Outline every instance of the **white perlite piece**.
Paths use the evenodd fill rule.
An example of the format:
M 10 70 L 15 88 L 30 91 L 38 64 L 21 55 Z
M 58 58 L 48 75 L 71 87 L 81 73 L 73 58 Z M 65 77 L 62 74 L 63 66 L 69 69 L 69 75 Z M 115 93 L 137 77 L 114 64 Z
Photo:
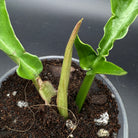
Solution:
M 26 107 L 28 107 L 28 102 L 22 101 L 18 101 L 17 104 L 17 106 L 21 108 Z
M 69 137 L 72 138 L 74 137 L 73 134 L 70 134 Z
M 114 98 L 115 98 L 115 96 L 112 92 L 111 97 Z
M 13 91 L 12 94 L 14 96 L 16 96 L 17 92 L 18 91 Z
M 67 120 L 66 121 L 66 126 L 67 128 L 72 130 L 73 129 L 77 126 L 72 122 L 73 121 L 69 119 Z
M 100 126 L 103 125 L 104 126 L 108 124 L 109 116 L 110 115 L 106 112 L 104 113 L 102 115 L 101 114 L 99 119 L 94 119 L 95 124 Z
M 113 133 L 113 138 L 117 138 L 117 133 Z
M 13 123 L 16 123 L 17 122 L 16 118 L 14 121 L 13 119 Z
M 10 93 L 9 94 L 8 92 L 7 97 L 10 97 Z
M 108 137 L 109 136 L 109 132 L 108 131 L 104 129 L 100 129 L 97 133 L 98 137 Z

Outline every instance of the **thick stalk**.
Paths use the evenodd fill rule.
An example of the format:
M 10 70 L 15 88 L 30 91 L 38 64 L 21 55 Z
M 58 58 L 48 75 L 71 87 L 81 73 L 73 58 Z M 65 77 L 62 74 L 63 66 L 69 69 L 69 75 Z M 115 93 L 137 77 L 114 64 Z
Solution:
M 96 74 L 94 72 L 90 75 L 87 75 L 86 73 L 86 75 L 81 86 L 76 98 L 76 103 L 78 107 L 79 112 L 80 112 L 85 100 L 88 93 L 91 87 L 91 86 Z

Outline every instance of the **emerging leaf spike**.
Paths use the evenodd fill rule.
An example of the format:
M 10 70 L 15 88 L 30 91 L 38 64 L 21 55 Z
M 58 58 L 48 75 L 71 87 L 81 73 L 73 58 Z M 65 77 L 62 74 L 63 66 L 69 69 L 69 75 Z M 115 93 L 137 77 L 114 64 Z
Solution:
M 61 115 L 65 118 L 69 117 L 68 116 L 68 109 L 67 94 L 69 79 L 70 74 L 71 62 L 72 58 L 73 44 L 75 39 L 78 32 L 83 19 L 83 18 L 79 21 L 78 22 L 74 28 L 67 44 L 64 56 L 64 58 L 62 66 L 61 74 L 58 88 L 57 101 L 58 109 Z

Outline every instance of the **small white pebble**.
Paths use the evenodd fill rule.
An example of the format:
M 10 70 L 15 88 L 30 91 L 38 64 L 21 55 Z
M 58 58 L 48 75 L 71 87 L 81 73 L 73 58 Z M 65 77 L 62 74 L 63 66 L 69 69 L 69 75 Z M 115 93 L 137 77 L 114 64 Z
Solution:
M 10 97 L 10 93 L 9 94 L 8 92 L 7 97 Z
M 70 134 L 69 137 L 72 138 L 74 137 L 73 134 Z
M 14 119 L 13 123 L 16 123 L 17 121 L 18 120 Z
M 74 72 L 75 70 L 74 66 L 73 68 L 72 66 L 70 69 L 70 72 Z
M 109 119 L 109 115 L 106 111 L 105 113 L 101 114 L 99 119 L 94 119 L 95 124 L 100 126 L 103 125 L 104 126 L 108 124 Z
M 17 106 L 21 108 L 26 107 L 28 107 L 28 102 L 22 101 L 18 101 L 17 104 Z
M 73 129 L 77 126 L 72 122 L 73 121 L 69 119 L 67 120 L 66 121 L 66 126 L 67 128 L 72 130 Z
M 16 96 L 17 92 L 18 91 L 13 91 L 12 94 L 14 96 Z
M 104 129 L 100 129 L 97 133 L 98 137 L 108 137 L 109 136 L 109 132 L 108 131 Z
M 115 98 L 115 96 L 112 92 L 111 97 L 114 98 Z
M 114 132 L 113 134 L 113 138 L 117 138 L 117 133 Z

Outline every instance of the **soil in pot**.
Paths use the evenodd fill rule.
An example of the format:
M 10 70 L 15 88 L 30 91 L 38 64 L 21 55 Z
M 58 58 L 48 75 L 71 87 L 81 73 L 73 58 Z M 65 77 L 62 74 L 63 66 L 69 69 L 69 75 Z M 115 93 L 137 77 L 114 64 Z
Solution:
M 56 97 L 52 98 L 51 106 L 45 106 L 43 101 L 36 90 L 31 81 L 25 80 L 17 76 L 17 74 L 15 73 L 7 78 L 2 84 L 0 90 L 0 138 L 9 138 L 13 137 L 16 138 L 20 137 L 25 138 L 35 138 L 33 137 L 42 138 L 64 138 L 68 137 L 81 138 L 97 138 L 100 131 L 104 130 L 105 134 L 104 138 L 114 138 L 120 128 L 118 120 L 118 109 L 117 104 L 114 98 L 114 96 L 106 86 L 99 80 L 95 79 L 91 89 L 88 95 L 85 103 L 80 113 L 77 112 L 77 108 L 75 104 L 75 98 L 83 79 L 85 75 L 85 72 L 81 70 L 79 66 L 74 63 L 72 63 L 69 88 L 68 100 L 69 102 L 69 117 L 67 121 L 59 115 L 56 105 Z M 44 69 L 41 74 L 42 80 L 50 80 L 57 90 L 58 85 L 62 61 L 60 60 L 46 60 L 43 61 Z

